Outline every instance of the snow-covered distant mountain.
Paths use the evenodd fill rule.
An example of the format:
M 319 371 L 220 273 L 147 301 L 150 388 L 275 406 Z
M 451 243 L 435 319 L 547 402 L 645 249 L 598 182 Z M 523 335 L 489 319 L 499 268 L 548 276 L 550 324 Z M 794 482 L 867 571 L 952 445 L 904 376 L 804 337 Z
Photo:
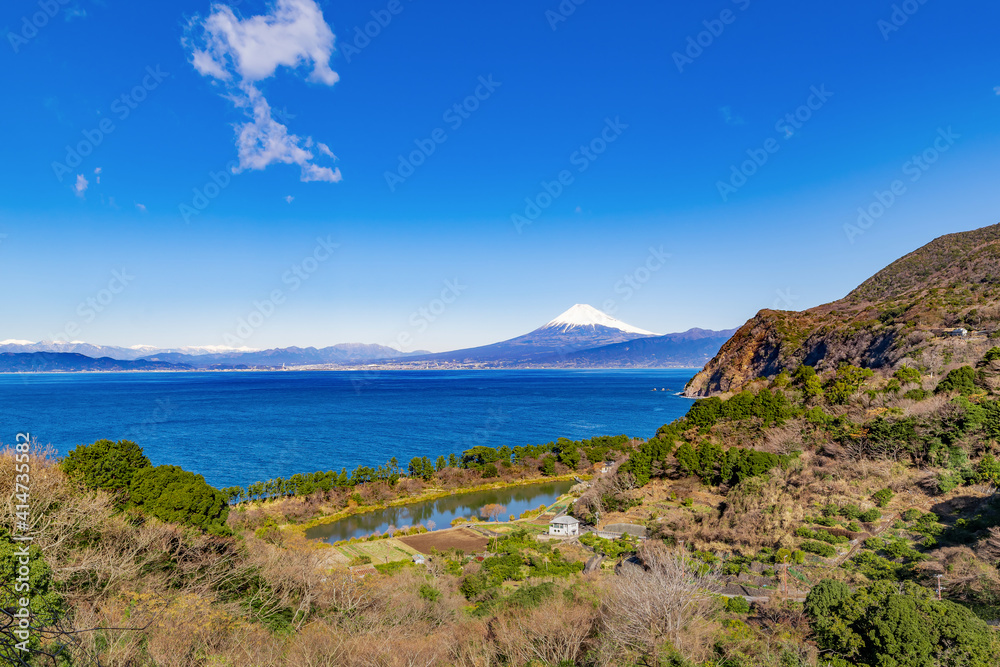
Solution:
M 539 329 L 540 330 L 554 329 L 562 333 L 568 333 L 579 329 L 594 328 L 615 329 L 627 333 L 642 336 L 655 336 L 660 335 L 625 323 L 587 304 L 576 304 L 556 318 Z
M 403 358 L 413 354 L 422 354 L 426 352 L 405 353 L 390 347 L 374 344 L 347 343 L 321 348 L 309 347 L 305 348 L 293 347 L 263 350 L 192 354 L 187 354 L 176 352 L 165 352 L 142 356 L 146 359 L 202 367 L 265 366 L 273 367 L 290 366 L 325 365 L 354 365 L 378 360 Z
M 11 339 L 0 341 L 0 352 L 25 353 L 46 352 L 80 354 L 94 358 L 101 358 L 105 357 L 117 360 L 134 360 L 157 354 L 177 353 L 192 356 L 197 356 L 209 354 L 258 352 L 253 348 L 239 348 L 220 346 L 190 346 L 165 349 L 147 345 L 136 345 L 127 347 L 95 345 L 80 341 L 45 341 L 35 342 Z
M 465 364 L 488 363 L 501 363 L 505 365 L 515 365 L 530 362 L 544 356 L 563 355 L 582 350 L 654 336 L 656 334 L 622 322 L 589 305 L 577 304 L 546 324 L 527 334 L 494 344 L 413 358 L 407 361 L 424 361 Z
M 65 342 L 9 340 L 0 341 L 0 355 L 45 355 L 46 369 L 57 371 L 61 354 L 74 371 L 80 367 L 78 355 L 99 359 L 108 367 L 111 360 L 126 362 L 139 361 L 180 369 L 272 368 L 307 366 L 342 367 L 375 364 L 406 368 L 491 367 L 507 368 L 528 367 L 698 367 L 713 356 L 732 333 L 692 329 L 684 333 L 661 335 L 623 322 L 589 305 L 576 304 L 559 316 L 527 334 L 490 345 L 435 354 L 424 351 L 405 353 L 389 347 L 371 344 L 340 344 L 317 349 L 294 347 L 270 349 L 235 348 L 222 346 L 189 346 L 165 349 L 146 345 L 123 347 L 92 345 L 81 341 Z

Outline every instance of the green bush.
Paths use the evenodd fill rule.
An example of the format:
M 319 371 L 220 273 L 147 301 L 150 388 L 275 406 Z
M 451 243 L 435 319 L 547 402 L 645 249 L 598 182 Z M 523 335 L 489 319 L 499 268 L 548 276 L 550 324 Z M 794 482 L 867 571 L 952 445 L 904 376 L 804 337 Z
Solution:
M 979 365 L 986 365 L 992 362 L 1000 359 L 1000 347 L 992 347 L 984 356 Z
M 851 563 L 856 570 L 873 581 L 883 580 L 896 581 L 900 579 L 906 568 L 902 565 L 889 560 L 870 551 L 862 551 L 851 558 Z
M 994 456 L 987 454 L 981 460 L 976 468 L 976 481 L 979 483 L 986 483 L 1000 486 L 1000 464 Z
M 799 546 L 803 551 L 816 554 L 823 557 L 833 557 L 836 553 L 836 549 L 832 546 L 823 542 L 811 540 L 806 540 Z
M 861 514 L 860 508 L 854 504 L 847 504 L 849 505 L 842 506 L 839 510 L 839 515 L 843 517 L 849 519 L 858 519 Z
M 881 512 L 877 509 L 873 508 L 859 515 L 859 520 L 865 523 L 872 523 L 880 520 L 882 516 Z
M 973 393 L 977 390 L 975 384 L 976 378 L 976 374 L 974 369 L 970 366 L 963 366 L 949 372 L 945 378 L 940 381 L 935 389 L 935 393 L 939 394 L 947 392 L 957 391 L 961 395 L 968 395 Z
M 62 468 L 69 477 L 78 479 L 91 488 L 104 490 L 113 493 L 119 493 L 129 490 L 135 471 L 151 467 L 151 463 L 139 445 L 131 441 L 123 440 L 115 442 L 103 438 L 90 445 L 80 445 L 69 452 L 62 463 Z
M 921 373 L 916 369 L 904 366 L 898 370 L 892 376 L 901 383 L 906 384 L 910 383 L 917 384 L 921 382 Z
M 437 602 L 441 596 L 441 591 L 429 584 L 425 583 L 419 587 L 418 593 L 421 598 L 432 603 Z
M 846 404 L 853 395 L 859 391 L 866 381 L 874 375 L 873 370 L 866 368 L 861 368 L 847 364 L 842 364 L 838 369 L 834 378 L 828 382 L 826 389 L 826 395 L 829 401 L 834 404 Z
M 852 592 L 844 583 L 827 579 L 814 586 L 807 597 L 804 609 L 817 643 L 835 665 L 858 665 L 874 667 L 923 667 L 939 664 L 985 667 L 996 665 L 998 660 L 997 645 L 988 626 L 968 609 L 952 602 L 935 600 L 932 592 L 909 582 L 900 586 L 894 582 L 879 582 Z
M 725 610 L 730 613 L 744 615 L 750 613 L 750 604 L 745 598 L 738 596 L 726 599 Z
M 204 477 L 175 466 L 165 465 L 138 470 L 133 477 L 130 489 L 130 502 L 145 512 L 162 520 L 193 526 L 217 535 L 231 534 L 226 525 L 229 509 L 226 496 L 206 483 Z
M 57 585 L 52 579 L 52 569 L 45 560 L 42 550 L 36 545 L 28 546 L 28 559 L 30 570 L 27 578 L 28 590 L 17 590 L 14 584 L 18 578 L 21 565 L 19 553 L 26 543 L 16 543 L 9 539 L 7 531 L 0 526 L 0 580 L 4 585 L 0 587 L 0 615 L 4 620 L 0 625 L 0 656 L 15 656 L 10 644 L 5 645 L 9 653 L 4 653 L 5 641 L 13 636 L 7 633 L 17 626 L 17 620 L 11 616 L 22 598 L 26 596 L 32 617 L 31 622 L 35 628 L 54 626 L 66 612 L 65 602 L 57 591 Z M 29 638 L 29 648 L 36 650 L 40 648 L 38 633 L 32 632 Z M 30 664 L 16 661 L 8 664 Z M 44 663 L 31 661 L 32 665 Z
M 927 398 L 930 394 L 929 392 L 923 389 L 913 389 L 908 391 L 904 394 L 904 398 L 916 401 L 921 401 Z
M 889 488 L 883 488 L 873 494 L 873 500 L 878 506 L 883 508 L 887 506 L 895 496 L 895 493 Z
M 555 471 L 555 467 L 556 459 L 550 456 L 546 457 L 542 460 L 541 471 L 544 475 L 549 476 L 554 475 Z

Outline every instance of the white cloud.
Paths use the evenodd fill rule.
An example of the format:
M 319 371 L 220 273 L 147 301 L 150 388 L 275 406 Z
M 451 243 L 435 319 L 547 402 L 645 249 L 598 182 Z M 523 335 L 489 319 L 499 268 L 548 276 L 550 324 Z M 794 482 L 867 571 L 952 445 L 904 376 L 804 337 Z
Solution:
M 329 86 L 335 84 L 340 78 L 329 66 L 335 37 L 315 0 L 278 0 L 267 15 L 241 19 L 227 6 L 213 3 L 211 14 L 206 18 L 196 17 L 189 22 L 182 44 L 189 51 L 191 63 L 200 74 L 213 79 L 225 87 L 224 96 L 246 113 L 249 121 L 236 125 L 239 172 L 247 169 L 262 170 L 274 163 L 297 164 L 301 169 L 301 180 L 335 182 L 342 180 L 339 169 L 316 164 L 312 137 L 302 138 L 289 132 L 287 127 L 276 119 L 268 102 L 256 84 L 273 76 L 280 65 L 291 69 L 310 68 L 309 79 Z M 316 143 L 318 151 L 326 157 L 337 159 L 325 144 Z M 293 116 L 278 114 L 282 121 Z
M 102 173 L 102 169 L 101 167 L 97 167 L 94 171 L 96 178 L 95 180 L 97 184 L 100 184 L 100 174 Z
M 290 195 L 289 195 L 285 197 L 285 201 L 289 204 L 291 204 L 294 199 L 294 197 Z
M 79 197 L 83 197 L 89 185 L 88 180 L 81 173 L 77 177 L 75 185 L 73 187 L 75 194 Z
M 147 212 L 147 207 L 144 205 L 140 203 L 135 203 L 135 206 L 137 210 L 143 213 Z
M 996 95 L 1000 96 L 1000 86 L 996 86 L 994 89 Z

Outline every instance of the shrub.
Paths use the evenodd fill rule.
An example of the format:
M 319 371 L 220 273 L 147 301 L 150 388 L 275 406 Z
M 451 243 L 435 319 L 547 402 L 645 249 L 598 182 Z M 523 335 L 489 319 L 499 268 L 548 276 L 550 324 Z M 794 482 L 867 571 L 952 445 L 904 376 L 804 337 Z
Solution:
M 962 484 L 963 480 L 960 474 L 952 472 L 938 473 L 937 485 L 939 494 L 947 494 Z
M 482 473 L 482 478 L 493 478 L 498 477 L 499 473 L 497 468 L 495 464 L 490 463 L 483 466 Z M 550 458 L 546 461 L 554 460 Z
M 945 378 L 940 381 L 935 389 L 935 393 L 939 394 L 947 392 L 957 391 L 961 395 L 968 395 L 974 393 L 976 389 L 975 384 L 976 377 L 975 370 L 970 366 L 963 366 L 949 372 Z
M 881 512 L 877 509 L 873 508 L 863 513 L 858 517 L 862 522 L 867 523 L 872 523 L 880 520 L 882 516 Z
M 992 362 L 1000 359 L 1000 347 L 992 347 L 984 356 L 979 365 L 986 365 Z
M 921 382 L 921 373 L 916 369 L 904 366 L 898 370 L 892 376 L 901 383 L 906 384 L 910 383 L 917 384 Z
M 921 401 L 927 398 L 930 394 L 926 390 L 922 389 L 913 389 L 908 391 L 904 394 L 904 398 L 916 401 Z
M 861 513 L 860 509 L 857 505 L 853 504 L 849 504 L 840 508 L 839 511 L 840 516 L 849 519 L 856 519 L 860 517 Z
M 556 461 L 555 457 L 549 456 L 542 459 L 541 471 L 544 475 L 549 476 L 554 475 L 555 471 L 555 465 Z
M 916 667 L 935 664 L 981 666 L 997 664 L 996 646 L 989 627 L 966 607 L 947 601 L 934 599 L 932 592 L 908 582 L 899 587 L 895 582 L 880 582 L 853 592 L 843 583 L 827 579 L 820 582 L 809 593 L 804 608 L 818 645 L 823 650 L 835 656 L 835 664 L 873 666 Z
M 869 551 L 863 551 L 852 557 L 851 562 L 856 570 L 868 578 L 875 581 L 882 580 L 897 581 L 900 577 L 904 566 L 889 560 Z
M 436 602 L 441 596 L 441 592 L 429 584 L 425 583 L 420 586 L 418 593 L 421 598 L 432 603 Z
M 800 546 L 803 551 L 816 554 L 823 557 L 833 557 L 836 553 L 836 549 L 832 546 L 823 542 L 811 540 L 805 540 Z
M 986 454 L 981 460 L 977 466 L 976 471 L 976 481 L 980 483 L 989 483 L 1000 487 L 1000 463 L 990 454 Z
M 861 368 L 847 364 L 842 364 L 838 369 L 835 376 L 828 384 L 826 391 L 826 396 L 831 403 L 838 404 L 846 404 L 851 397 L 860 390 L 866 381 L 874 375 L 873 370 L 866 368 Z
M 730 613 L 744 615 L 750 613 L 750 604 L 745 598 L 737 596 L 726 599 L 725 610 Z
M 878 506 L 883 508 L 886 507 L 896 494 L 889 488 L 883 488 L 873 494 L 873 500 Z

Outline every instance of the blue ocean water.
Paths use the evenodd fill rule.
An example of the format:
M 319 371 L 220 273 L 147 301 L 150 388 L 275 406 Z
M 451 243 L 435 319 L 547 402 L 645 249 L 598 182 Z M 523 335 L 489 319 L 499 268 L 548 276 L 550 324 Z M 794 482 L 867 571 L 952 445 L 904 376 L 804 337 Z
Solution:
M 658 427 L 686 413 L 691 401 L 675 395 L 696 371 L 689 369 L 649 370 L 376 371 L 338 372 L 321 371 L 154 373 L 0 374 L 0 443 L 13 444 L 17 433 L 26 431 L 63 454 L 79 444 L 103 438 L 133 440 L 141 444 L 154 465 L 175 464 L 204 475 L 209 484 L 222 487 L 304 472 L 382 464 L 394 455 L 404 467 L 411 457 L 458 453 L 475 445 L 510 446 L 547 443 L 559 437 L 578 439 L 602 435 L 652 436 Z

